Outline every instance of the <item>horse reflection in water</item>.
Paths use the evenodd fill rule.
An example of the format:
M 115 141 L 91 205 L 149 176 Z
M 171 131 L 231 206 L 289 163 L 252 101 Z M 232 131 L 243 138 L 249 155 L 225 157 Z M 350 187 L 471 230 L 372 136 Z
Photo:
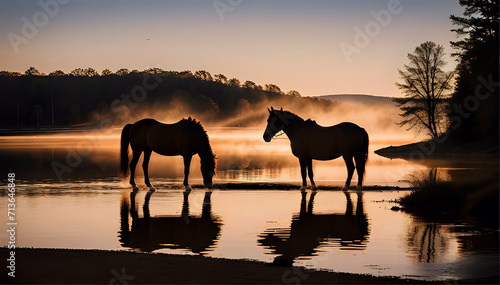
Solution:
M 292 222 L 290 228 L 284 228 L 270 229 L 261 234 L 258 242 L 263 246 L 272 249 L 272 253 L 281 255 L 275 258 L 275 263 L 293 263 L 293 260 L 301 256 L 311 256 L 316 255 L 318 247 L 329 245 L 336 245 L 344 249 L 360 250 L 365 249 L 368 235 L 368 221 L 363 209 L 362 192 L 357 192 L 357 200 L 356 211 L 353 213 L 353 206 L 349 192 L 344 192 L 347 200 L 346 206 L 346 210 L 344 214 L 313 214 L 314 199 L 317 192 L 312 191 L 308 204 L 306 200 L 307 193 L 302 191 L 300 213 L 292 218 Z
M 211 250 L 215 245 L 219 237 L 221 225 L 220 219 L 212 214 L 211 209 L 211 192 L 206 192 L 204 198 L 201 218 L 189 214 L 189 202 L 188 200 L 189 192 L 185 190 L 183 203 L 181 216 L 165 216 L 151 217 L 149 209 L 150 198 L 154 191 L 149 191 L 146 195 L 143 207 L 144 216 L 140 218 L 136 206 L 135 198 L 138 191 L 134 191 L 130 193 L 130 209 L 128 203 L 127 198 L 122 199 L 121 208 L 121 220 L 120 241 L 123 247 L 138 249 L 144 252 L 151 252 L 161 248 L 178 249 L 188 249 L 194 253 L 201 254 Z M 131 229 L 129 229 L 129 210 L 132 221 Z

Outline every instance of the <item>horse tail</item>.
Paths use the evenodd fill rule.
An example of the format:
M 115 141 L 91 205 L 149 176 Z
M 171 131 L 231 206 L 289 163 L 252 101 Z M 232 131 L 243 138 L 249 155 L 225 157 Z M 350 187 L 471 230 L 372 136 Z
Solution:
M 124 127 L 121 134 L 121 138 L 120 157 L 120 167 L 119 176 L 123 178 L 129 177 L 128 176 L 129 172 L 128 164 L 129 158 L 129 142 L 130 144 L 129 135 L 130 129 L 132 125 L 133 124 L 128 124 L 124 126 Z
M 363 180 L 365 172 L 366 172 L 366 163 L 368 159 L 368 153 L 369 139 L 368 134 L 365 129 L 361 129 L 362 131 L 362 137 L 361 146 L 359 150 L 355 155 L 356 166 L 358 174 L 358 179 Z
M 368 134 L 364 128 L 363 131 L 363 138 L 360 153 L 361 154 L 363 159 L 364 159 L 363 164 L 363 174 L 365 171 L 365 166 L 368 159 L 368 155 L 369 139 Z

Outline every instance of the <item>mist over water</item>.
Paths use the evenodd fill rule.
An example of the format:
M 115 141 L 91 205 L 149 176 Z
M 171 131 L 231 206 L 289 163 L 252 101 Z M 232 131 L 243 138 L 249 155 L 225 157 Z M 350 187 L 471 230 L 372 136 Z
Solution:
M 34 136 L 4 137 L 0 139 L 2 147 L 0 153 L 6 163 L 1 166 L 5 171 L 15 171 L 20 179 L 46 179 L 59 180 L 58 171 L 63 180 L 84 178 L 89 179 L 117 178 L 119 159 L 119 129 L 111 129 L 104 135 L 98 132 L 91 132 Z M 262 138 L 263 128 L 238 128 L 208 127 L 207 130 L 213 150 L 218 158 L 217 175 L 214 182 L 295 182 L 300 182 L 300 170 L 298 159 L 291 153 L 289 141 L 285 135 L 276 138 L 270 143 L 265 143 Z M 402 181 L 409 170 L 416 168 L 412 164 L 402 160 L 394 161 L 375 155 L 372 151 L 385 145 L 372 140 L 371 144 L 365 184 L 392 185 L 407 185 Z M 153 153 L 150 162 L 149 172 L 153 186 L 158 178 L 172 179 L 182 182 L 184 167 L 180 156 L 163 156 Z M 315 179 L 329 185 L 343 185 L 347 174 L 344 161 L 340 158 L 332 161 L 314 161 Z M 190 180 L 197 184 L 201 178 L 199 157 L 195 155 L 191 167 Z M 138 185 L 143 185 L 141 164 L 142 156 L 136 174 Z
M 400 119 L 399 115 L 400 110 L 391 102 L 384 100 L 348 101 L 336 101 L 313 99 L 315 100 L 287 100 L 287 98 L 269 99 L 258 102 L 249 102 L 241 97 L 236 104 L 236 108 L 222 114 L 218 105 L 206 96 L 206 101 L 200 102 L 198 109 L 189 94 L 179 90 L 171 101 L 165 106 L 132 109 L 124 105 L 119 108 L 124 111 L 116 113 L 110 111 L 106 113 L 99 114 L 99 117 L 110 118 L 114 127 L 119 127 L 127 123 L 132 123 L 144 118 L 152 118 L 165 123 L 173 123 L 184 117 L 192 116 L 198 119 L 207 127 L 250 127 L 265 128 L 268 115 L 267 108 L 272 107 L 292 111 L 304 119 L 310 118 L 323 126 L 329 126 L 345 122 L 352 122 L 366 129 L 372 139 L 382 139 L 388 142 L 394 140 L 407 142 L 424 139 L 425 135 L 416 135 L 396 125 Z
M 0 137 L 0 152 L 6 163 L 1 167 L 16 169 L 21 177 L 44 179 L 61 179 L 116 177 L 118 166 L 119 141 L 121 129 L 124 125 L 146 117 L 154 118 L 165 123 L 175 123 L 183 117 L 193 115 L 201 121 L 208 133 L 213 150 L 218 158 L 218 173 L 215 181 L 251 181 L 296 182 L 300 180 L 300 171 L 297 157 L 292 156 L 289 139 L 285 135 L 276 137 L 269 143 L 265 143 L 262 138 L 267 122 L 268 113 L 267 108 L 271 106 L 291 111 L 305 119 L 311 118 L 324 127 L 348 121 L 355 123 L 367 130 L 370 138 L 369 156 L 365 184 L 400 185 L 406 174 L 415 167 L 403 160 L 393 161 L 375 155 L 373 151 L 389 145 L 397 145 L 416 141 L 419 138 L 396 125 L 398 109 L 393 104 L 366 102 L 337 102 L 321 109 L 318 104 L 290 105 L 283 101 L 275 100 L 258 105 L 242 104 L 230 119 L 216 120 L 217 116 L 208 111 L 200 113 L 195 110 L 187 110 L 181 101 L 174 101 L 168 110 L 151 108 L 148 112 L 135 113 L 131 110 L 121 113 L 126 115 L 126 120 L 122 122 L 121 118 L 104 115 L 100 118 L 111 118 L 112 127 L 75 131 L 46 135 Z M 153 153 L 149 169 L 153 184 L 156 178 L 182 179 L 183 174 L 182 158 L 161 156 Z M 345 162 L 340 158 L 332 161 L 314 161 L 315 180 L 341 185 L 346 177 Z M 199 158 L 195 155 L 191 168 L 190 180 L 197 181 L 201 176 L 199 168 Z M 62 175 L 55 174 L 54 161 L 70 168 L 62 170 Z M 138 166 L 136 176 L 142 176 L 142 169 Z

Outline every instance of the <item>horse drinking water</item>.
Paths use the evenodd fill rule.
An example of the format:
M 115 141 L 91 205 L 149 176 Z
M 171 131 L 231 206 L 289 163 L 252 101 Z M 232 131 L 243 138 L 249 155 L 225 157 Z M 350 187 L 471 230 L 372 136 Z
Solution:
M 316 122 L 309 119 L 305 121 L 297 115 L 289 111 L 275 110 L 272 106 L 269 112 L 268 123 L 263 137 L 266 142 L 270 142 L 273 137 L 279 132 L 282 131 L 287 135 L 291 142 L 292 153 L 299 158 L 303 183 L 301 189 L 305 190 L 307 186 L 306 176 L 308 175 L 314 191 L 316 187 L 313 177 L 312 159 L 321 160 L 331 160 L 342 156 L 346 164 L 348 175 L 343 190 L 346 191 L 350 184 L 354 170 L 357 168 L 358 178 L 357 190 L 361 190 L 366 161 L 367 161 L 369 140 L 367 132 L 356 124 L 344 122 L 334 126 L 326 127 L 319 126 Z M 356 168 L 353 162 L 353 157 L 356 163 Z
M 188 183 L 188 178 L 191 160 L 193 155 L 198 154 L 201 161 L 201 171 L 205 187 L 212 188 L 212 179 L 215 173 L 216 165 L 216 158 L 212 151 L 208 136 L 201 123 L 195 119 L 190 117 L 173 124 L 164 124 L 153 119 L 144 119 L 132 124 L 128 124 L 122 129 L 121 140 L 120 161 L 121 159 L 120 176 L 125 178 L 128 176 L 129 164 L 128 166 L 129 154 L 128 147 L 130 143 L 133 153 L 130 165 L 130 182 L 134 191 L 138 190 L 134 180 L 134 174 L 140 155 L 144 152 L 143 166 L 145 182 L 146 186 L 152 191 L 156 190 L 150 183 L 148 173 L 148 165 L 152 151 L 165 156 L 174 156 L 178 155 L 183 156 L 184 162 L 184 184 L 186 191 L 190 191 L 191 188 Z

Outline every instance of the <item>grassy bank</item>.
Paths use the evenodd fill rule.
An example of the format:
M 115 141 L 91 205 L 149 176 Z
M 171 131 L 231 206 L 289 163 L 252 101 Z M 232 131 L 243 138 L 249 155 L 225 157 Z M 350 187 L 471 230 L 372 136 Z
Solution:
M 473 223 L 477 223 L 494 228 L 499 228 L 499 152 L 498 140 L 494 138 L 479 140 L 473 142 L 460 144 L 446 138 L 432 140 L 399 146 L 392 146 L 377 150 L 376 154 L 389 158 L 400 158 L 429 167 L 429 173 L 418 176 L 413 176 L 410 180 L 411 185 L 415 190 L 398 201 L 405 211 L 416 213 L 423 216 L 437 216 L 444 215 L 456 220 L 466 220 Z M 441 179 L 437 177 L 437 169 L 443 169 L 450 174 L 448 179 Z M 461 172 L 456 169 L 467 170 Z
M 494 178 L 475 181 L 461 182 L 441 181 L 431 177 L 424 177 L 414 178 L 411 183 L 415 190 L 400 199 L 399 202 L 405 211 L 412 212 L 424 216 L 431 216 L 435 218 L 443 215 L 447 216 L 453 220 L 461 220 L 495 229 L 499 229 L 499 184 L 493 173 L 492 176 Z

